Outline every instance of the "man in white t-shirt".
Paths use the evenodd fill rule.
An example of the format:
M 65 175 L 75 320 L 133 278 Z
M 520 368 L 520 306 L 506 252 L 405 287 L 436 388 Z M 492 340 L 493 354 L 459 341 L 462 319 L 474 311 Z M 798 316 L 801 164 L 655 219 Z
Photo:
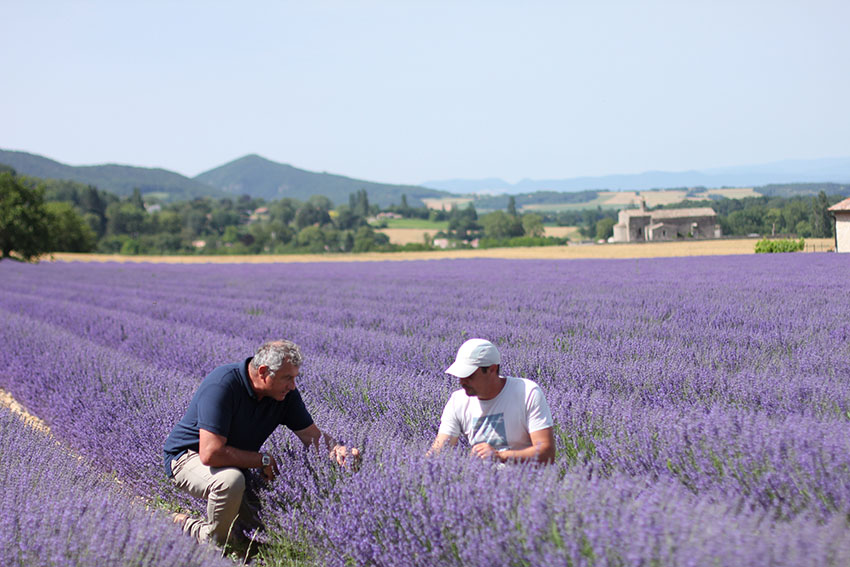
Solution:
M 461 346 L 454 362 L 445 372 L 458 378 L 462 389 L 453 393 L 444 409 L 438 434 L 429 453 L 439 452 L 446 444 L 454 446 L 462 433 L 472 446 L 471 454 L 482 459 L 528 461 L 551 464 L 555 457 L 555 448 L 552 417 L 543 393 L 536 383 L 525 378 L 503 377 L 499 375 L 500 353 L 492 343 L 483 339 L 470 339 Z

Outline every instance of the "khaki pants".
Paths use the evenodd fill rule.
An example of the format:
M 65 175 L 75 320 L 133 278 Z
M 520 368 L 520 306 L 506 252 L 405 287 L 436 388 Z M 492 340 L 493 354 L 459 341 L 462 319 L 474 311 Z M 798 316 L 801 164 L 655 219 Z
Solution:
M 259 527 L 256 511 L 256 501 L 251 491 L 246 491 L 246 481 L 245 476 L 240 469 L 232 467 L 213 468 L 202 464 L 198 452 L 190 450 L 172 462 L 173 481 L 179 488 L 198 498 L 207 499 L 207 519 L 190 518 L 183 524 L 183 530 L 202 542 L 212 540 L 221 545 L 225 544 L 229 537 L 231 541 L 242 538 L 242 530 Z

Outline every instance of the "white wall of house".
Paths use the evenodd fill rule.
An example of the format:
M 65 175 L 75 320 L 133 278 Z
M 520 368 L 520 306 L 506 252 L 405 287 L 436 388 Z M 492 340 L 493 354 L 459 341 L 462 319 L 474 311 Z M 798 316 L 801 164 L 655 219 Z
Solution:
M 850 253 L 850 212 L 835 212 L 836 244 L 836 251 Z

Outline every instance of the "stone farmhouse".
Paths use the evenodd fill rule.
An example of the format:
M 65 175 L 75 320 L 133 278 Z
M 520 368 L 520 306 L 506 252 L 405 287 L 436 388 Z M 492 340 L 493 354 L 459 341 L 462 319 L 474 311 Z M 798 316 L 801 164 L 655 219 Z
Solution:
M 835 248 L 836 252 L 850 252 L 850 197 L 832 206 L 828 210 L 832 215 L 834 219 Z
M 624 242 L 665 241 L 683 238 L 720 238 L 721 230 L 716 220 L 716 213 L 711 207 L 704 207 L 647 211 L 645 201 L 641 198 L 639 209 L 622 209 L 618 215 L 618 223 L 614 227 L 613 242 Z

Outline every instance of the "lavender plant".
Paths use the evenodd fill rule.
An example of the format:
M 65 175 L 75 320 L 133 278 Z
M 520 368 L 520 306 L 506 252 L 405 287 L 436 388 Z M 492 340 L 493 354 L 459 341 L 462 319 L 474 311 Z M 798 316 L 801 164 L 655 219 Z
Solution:
M 267 535 L 296 544 L 315 562 L 334 564 L 648 564 L 846 564 L 850 495 L 850 303 L 838 300 L 850 292 L 850 266 L 837 255 L 809 255 L 613 261 L 440 261 L 403 263 L 205 266 L 54 264 L 0 266 L 1 364 L 8 369 L 0 384 L 46 421 L 58 437 L 144 495 L 182 501 L 162 476 L 159 458 L 162 440 L 181 414 L 200 379 L 216 365 L 246 357 L 264 339 L 282 335 L 299 343 L 307 355 L 299 386 L 313 415 L 326 429 L 367 450 L 361 472 L 339 471 L 315 455 L 303 454 L 288 432 L 277 432 L 268 445 L 285 456 L 285 475 L 266 494 Z M 442 407 L 456 383 L 442 373 L 463 339 L 484 336 L 500 345 L 504 373 L 532 378 L 543 386 L 555 419 L 558 458 L 554 467 L 483 468 L 460 452 L 435 460 L 422 457 L 435 433 Z
M 219 551 L 209 546 L 199 546 L 183 535 L 163 512 L 149 510 L 118 484 L 103 476 L 103 472 L 70 454 L 47 433 L 32 429 L 4 408 L 0 408 L 0 479 L 3 489 L 0 495 L 0 559 L 5 566 L 81 566 L 85 565 L 132 566 L 140 565 L 159 566 L 224 566 L 233 564 L 221 558 Z

